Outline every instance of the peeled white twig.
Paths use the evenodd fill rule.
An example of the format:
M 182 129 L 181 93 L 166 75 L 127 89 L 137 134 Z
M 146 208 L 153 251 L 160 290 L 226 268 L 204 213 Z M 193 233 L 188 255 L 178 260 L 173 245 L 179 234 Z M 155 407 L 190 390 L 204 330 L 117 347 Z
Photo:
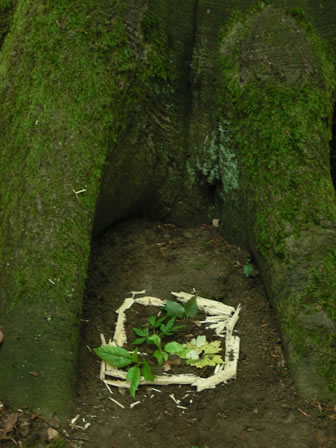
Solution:
M 126 294 L 130 294 L 132 295 L 132 299 L 134 299 L 136 295 L 142 294 L 146 293 L 146 290 L 141 290 L 143 291 L 131 291 Z
M 135 302 L 142 305 L 147 306 L 154 306 L 161 307 L 165 305 L 166 303 L 166 301 L 158 298 L 149 296 L 144 296 L 146 297 L 143 297 L 135 299 Z
M 111 397 L 108 398 L 115 403 L 117 405 L 123 409 L 125 408 L 125 406 L 121 404 L 121 403 Z
M 235 310 L 235 308 L 221 303 L 213 300 L 207 299 L 197 296 L 197 305 L 199 309 L 211 315 L 222 314 L 229 316 L 233 314 Z M 172 296 L 173 294 L 179 302 L 185 303 L 196 295 L 182 292 L 172 292 Z
M 131 404 L 130 403 L 130 408 L 132 408 L 141 403 L 141 401 L 137 401 L 135 402 Z
M 118 315 L 118 317 L 115 330 L 113 342 L 113 345 L 120 347 L 127 343 L 127 339 L 125 327 L 126 316 L 125 311 L 131 307 L 134 303 L 134 299 L 130 298 L 126 298 L 123 303 L 116 311 Z

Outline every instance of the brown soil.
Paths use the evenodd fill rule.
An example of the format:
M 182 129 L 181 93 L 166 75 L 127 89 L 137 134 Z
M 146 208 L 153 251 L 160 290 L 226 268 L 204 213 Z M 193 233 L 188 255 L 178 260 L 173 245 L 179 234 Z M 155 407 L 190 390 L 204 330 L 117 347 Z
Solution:
M 86 293 L 79 367 L 79 385 L 74 414 L 80 416 L 74 425 L 66 427 L 67 437 L 72 447 L 105 448 L 153 448 L 157 447 L 194 448 L 227 448 L 318 448 L 336 447 L 336 409 L 327 408 L 320 403 L 304 401 L 297 396 L 283 358 L 280 339 L 274 315 L 256 270 L 247 278 L 243 273 L 243 267 L 249 257 L 248 253 L 231 245 L 222 238 L 217 228 L 206 225 L 190 228 L 178 228 L 173 225 L 135 220 L 121 223 L 95 241 L 93 248 Z M 237 379 L 227 384 L 198 393 L 189 386 L 140 387 L 134 400 L 127 391 L 111 387 L 112 395 L 99 378 L 99 358 L 89 349 L 100 346 L 100 332 L 108 339 L 113 336 L 116 319 L 115 311 L 130 291 L 146 290 L 146 294 L 172 300 L 171 291 L 192 292 L 194 287 L 202 297 L 217 300 L 235 307 L 241 302 L 242 308 L 237 326 L 241 342 L 241 348 Z M 180 401 L 179 405 L 188 409 L 178 408 L 172 397 Z M 86 423 L 91 423 L 87 429 L 81 429 Z M 124 406 L 119 408 L 112 398 Z M 130 409 L 135 400 L 141 402 Z

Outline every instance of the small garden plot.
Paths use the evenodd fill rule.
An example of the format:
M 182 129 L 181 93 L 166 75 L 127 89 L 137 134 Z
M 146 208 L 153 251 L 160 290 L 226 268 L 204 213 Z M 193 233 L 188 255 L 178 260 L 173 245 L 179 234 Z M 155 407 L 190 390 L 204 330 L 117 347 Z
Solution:
M 232 333 L 239 317 L 240 304 L 236 309 L 218 302 L 182 292 L 172 294 L 176 300 L 163 300 L 155 297 L 147 296 L 135 298 L 143 292 L 132 292 L 132 298 L 126 298 L 120 308 L 116 310 L 118 317 L 113 339 L 107 344 L 102 334 L 102 346 L 94 350 L 102 360 L 100 378 L 108 385 L 130 389 L 130 393 L 134 397 L 139 385 L 155 385 L 186 384 L 196 387 L 198 391 L 216 387 L 217 384 L 236 378 L 240 339 Z

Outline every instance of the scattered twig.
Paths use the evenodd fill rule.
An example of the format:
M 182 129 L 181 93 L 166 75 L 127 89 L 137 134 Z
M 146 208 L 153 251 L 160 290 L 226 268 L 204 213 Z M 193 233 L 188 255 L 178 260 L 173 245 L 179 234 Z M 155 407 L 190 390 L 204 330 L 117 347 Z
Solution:
M 126 407 L 119 402 L 111 397 L 108 398 L 116 404 L 123 409 Z

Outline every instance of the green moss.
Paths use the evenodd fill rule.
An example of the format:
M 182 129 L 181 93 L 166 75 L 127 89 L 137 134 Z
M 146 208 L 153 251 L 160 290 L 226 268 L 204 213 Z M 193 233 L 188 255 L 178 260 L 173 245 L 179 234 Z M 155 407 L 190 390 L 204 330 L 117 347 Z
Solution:
M 12 240 L 17 241 L 22 230 L 21 226 L 11 227 L 12 211 L 19 205 L 16 192 L 21 189 L 22 177 L 26 179 L 25 203 L 30 206 L 28 211 L 22 203 L 22 218 L 25 214 L 36 215 L 36 226 L 48 227 L 50 221 L 59 221 L 57 228 L 52 230 L 61 236 L 49 235 L 55 241 L 69 240 L 72 244 L 65 247 L 53 247 L 54 262 L 36 272 L 33 260 L 41 259 L 38 234 L 43 230 L 35 230 L 37 239 L 27 250 L 24 258 L 32 260 L 27 267 L 16 272 L 17 294 L 22 295 L 22 285 L 27 285 L 26 289 L 38 284 L 36 276 L 40 277 L 43 270 L 44 286 L 48 280 L 58 277 L 70 284 L 73 280 L 73 265 L 81 266 L 84 274 L 85 266 L 80 261 L 88 257 L 89 247 L 87 236 L 91 229 L 83 223 L 83 217 L 92 218 L 99 189 L 99 181 L 108 146 L 113 143 L 128 126 L 140 103 L 144 109 L 149 101 L 144 84 L 154 86 L 158 95 L 165 89 L 161 81 L 166 82 L 173 72 L 168 63 L 169 51 L 158 21 L 143 20 L 144 49 L 133 49 L 124 26 L 120 4 L 116 1 L 110 4 L 108 13 L 91 1 L 81 5 L 64 0 L 51 5 L 23 2 L 19 4 L 14 19 L 13 30 L 2 53 L 0 71 L 2 90 L 1 101 L 4 106 L 2 115 L 1 160 L 2 173 L 6 172 L 6 166 L 11 166 L 11 172 L 21 172 L 21 178 L 6 173 L 3 177 L 6 193 L 2 200 L 2 207 L 8 214 L 0 229 L 0 247 L 9 246 L 1 243 L 6 237 L 5 230 L 8 225 L 13 229 Z M 20 148 L 15 157 L 16 168 L 12 165 L 12 147 Z M 86 190 L 77 196 L 73 191 Z M 67 178 L 66 184 L 63 175 Z
M 308 36 L 311 54 L 316 55 L 314 63 L 321 69 L 322 77 L 317 76 L 315 82 L 308 78 L 295 83 L 287 79 L 281 80 L 282 74 L 265 71 L 257 73 L 242 82 L 239 58 L 240 40 L 249 33 L 249 19 L 231 26 L 231 33 L 227 38 L 235 41 L 220 59 L 218 71 L 222 74 L 219 95 L 221 102 L 219 115 L 229 117 L 232 139 L 238 149 L 239 158 L 244 166 L 245 184 L 255 185 L 254 199 L 265 206 L 259 210 L 256 218 L 255 231 L 260 249 L 265 256 L 283 255 L 287 237 L 294 232 L 298 234 L 309 226 L 317 224 L 326 217 L 331 220 L 336 219 L 336 206 L 330 201 L 321 201 L 321 197 L 327 197 L 332 194 L 330 187 L 323 179 L 328 165 L 327 157 L 321 160 L 320 173 L 316 172 L 316 161 L 314 153 L 314 145 L 328 144 L 330 137 L 332 106 L 331 98 L 335 83 L 333 64 L 323 43 L 311 29 Z M 224 45 L 229 46 L 224 37 Z M 307 182 L 311 186 L 307 190 Z
M 13 0 L 0 0 L 0 11 L 1 11 L 11 8 L 13 2 L 11 1 Z
M 303 292 L 295 297 L 291 297 L 283 301 L 280 307 L 283 323 L 296 347 L 297 351 L 300 356 L 305 357 L 319 346 L 319 351 L 318 356 L 320 360 L 320 364 L 319 373 L 327 380 L 330 391 L 336 392 L 336 294 L 335 290 L 336 278 L 336 250 L 332 249 L 320 262 L 317 267 L 313 268 L 311 278 Z
M 333 289 L 336 282 L 336 267 L 335 250 L 325 255 L 329 248 L 327 236 L 325 246 L 317 247 L 314 255 L 308 247 L 309 235 L 328 233 L 336 219 L 336 206 L 333 187 L 330 179 L 329 152 L 335 83 L 335 73 L 332 53 L 317 35 L 301 11 L 293 10 L 284 11 L 265 8 L 263 14 L 267 24 L 262 27 L 263 41 L 258 43 L 265 62 L 254 63 L 242 50 L 256 36 L 254 27 L 260 17 L 251 12 L 244 17 L 234 18 L 222 33 L 221 50 L 218 65 L 221 80 L 218 90 L 218 115 L 227 119 L 230 123 L 231 142 L 240 162 L 240 183 L 243 190 L 248 193 L 247 212 L 256 240 L 256 249 L 270 269 L 277 269 L 288 274 L 298 272 L 298 285 L 287 285 L 288 292 L 274 291 L 275 285 L 271 285 L 272 293 L 282 297 L 276 304 L 281 326 L 303 358 L 315 359 L 314 369 L 318 365 L 319 372 L 332 390 L 336 390 L 335 322 L 336 296 Z M 302 64 L 300 77 L 281 68 L 290 65 L 293 58 L 299 60 L 303 53 L 306 59 Z M 287 52 L 282 48 L 281 62 L 278 66 L 270 57 L 282 41 L 285 49 L 287 37 L 290 47 Z M 289 18 L 279 28 L 279 20 L 285 13 Z M 300 30 L 297 39 L 291 38 L 294 28 Z M 268 276 L 276 278 L 277 273 L 269 271 Z M 304 261 L 295 257 L 310 257 Z M 307 279 L 307 284 L 301 283 L 303 278 Z M 253 55 L 258 59 L 258 52 Z
M 123 179 L 119 186 L 124 189 L 125 171 L 120 173 L 130 160 L 148 160 L 147 155 L 160 158 L 153 147 L 139 154 L 137 145 L 122 146 L 126 135 L 142 131 L 132 124 L 136 116 L 147 115 L 150 101 L 168 88 L 171 75 L 167 42 L 157 21 L 143 32 L 139 24 L 136 44 L 125 24 L 126 12 L 121 1 L 113 0 L 107 5 L 90 0 L 84 3 L 65 0 L 54 2 L 37 2 L 28 0 L 17 3 L 11 26 L 0 53 L 0 98 L 1 108 L 0 131 L 0 200 L 1 206 L 0 239 L 0 312 L 11 335 L 1 353 L 1 362 L 8 367 L 0 372 L 1 398 L 11 400 L 16 405 L 28 404 L 42 409 L 44 413 L 66 412 L 73 384 L 78 336 L 78 326 L 89 253 L 92 226 L 102 173 L 107 155 L 116 161 L 115 173 Z M 39 382 L 28 386 L 31 371 L 39 370 Z M 17 364 L 24 365 L 25 373 L 11 370 Z M 45 350 L 41 350 L 36 334 L 41 333 Z M 51 381 L 52 371 L 61 372 Z M 29 358 L 25 355 L 29 344 Z M 139 192 L 144 187 L 137 184 Z

